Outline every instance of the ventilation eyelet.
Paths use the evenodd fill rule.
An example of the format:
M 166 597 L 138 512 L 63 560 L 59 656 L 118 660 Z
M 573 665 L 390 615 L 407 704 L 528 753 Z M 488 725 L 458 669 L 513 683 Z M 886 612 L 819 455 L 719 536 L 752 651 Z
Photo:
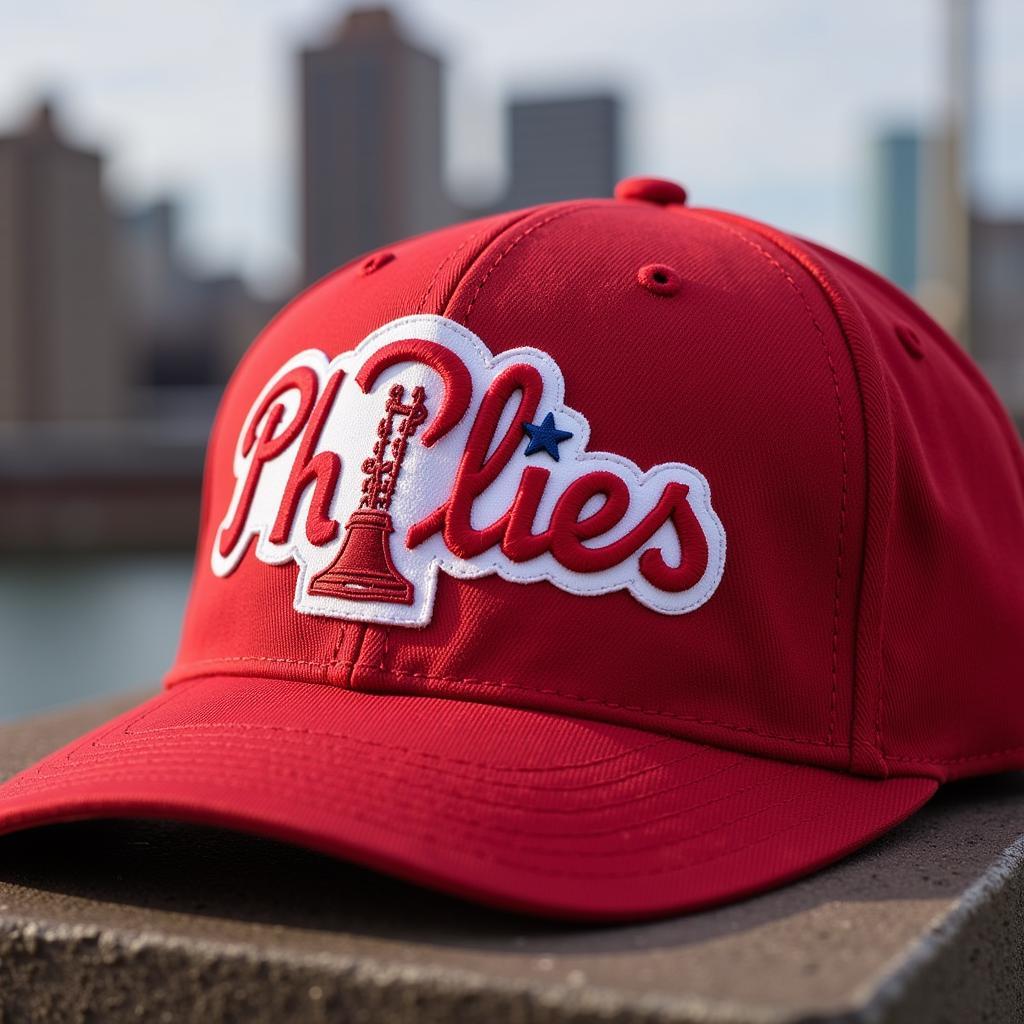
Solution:
M 668 265 L 655 263 L 646 265 L 640 268 L 637 275 L 638 283 L 652 293 L 661 296 L 671 296 L 677 294 L 682 286 L 682 279 L 676 271 Z
M 367 258 L 361 265 L 359 269 L 360 276 L 367 276 L 375 272 L 390 263 L 396 258 L 394 253 L 389 251 L 384 251 L 375 254 Z
M 916 360 L 921 360 L 925 358 L 925 352 L 917 332 L 908 326 L 902 324 L 895 326 L 895 332 L 898 339 L 911 357 Z

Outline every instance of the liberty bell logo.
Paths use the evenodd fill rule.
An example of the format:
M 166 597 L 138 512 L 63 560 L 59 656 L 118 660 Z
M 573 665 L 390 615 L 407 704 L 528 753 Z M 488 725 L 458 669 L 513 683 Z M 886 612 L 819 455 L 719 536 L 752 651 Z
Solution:
M 311 594 L 361 601 L 381 601 L 402 604 L 413 603 L 414 587 L 394 566 L 390 552 L 390 536 L 393 530 L 390 508 L 397 480 L 407 449 L 409 440 L 427 417 L 424 387 L 413 387 L 409 403 L 404 402 L 405 387 L 396 383 L 390 389 L 384 416 L 379 422 L 372 456 L 363 461 L 362 496 L 359 507 L 348 520 L 341 549 L 331 565 L 313 578 L 309 588 Z

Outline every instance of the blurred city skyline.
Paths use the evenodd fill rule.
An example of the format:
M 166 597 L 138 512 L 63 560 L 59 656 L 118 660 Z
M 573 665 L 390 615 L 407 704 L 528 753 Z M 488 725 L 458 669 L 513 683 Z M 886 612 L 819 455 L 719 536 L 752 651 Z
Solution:
M 514 9 L 470 0 L 400 0 L 391 6 L 411 37 L 444 61 L 444 179 L 453 204 L 487 207 L 508 188 L 504 108 L 514 97 L 612 92 L 624 99 L 622 173 L 654 173 L 683 180 L 697 205 L 725 206 L 810 236 L 877 265 L 879 254 L 872 226 L 874 191 L 871 145 L 876 135 L 895 128 L 929 132 L 941 123 L 946 97 L 945 4 L 937 0 L 831 5 L 795 0 L 764 5 L 736 0 L 678 3 L 625 18 L 620 5 L 568 2 L 552 7 L 528 0 Z M 301 278 L 298 52 L 327 36 L 353 5 L 327 0 L 185 2 L 166 7 L 105 0 L 83 6 L 60 0 L 43 0 L 5 16 L 0 42 L 0 126 L 13 129 L 43 93 L 55 97 L 69 138 L 105 155 L 107 190 L 128 209 L 171 196 L 180 203 L 184 253 L 199 274 L 241 273 L 268 295 L 293 287 Z M 983 0 L 978 6 L 977 109 L 972 126 L 971 186 L 978 208 L 997 216 L 1024 212 L 1024 81 L 1018 49 L 1024 38 L 1024 6 L 1009 0 Z
M 398 0 L 374 11 L 331 0 L 178 0 L 176 4 L 47 0 L 17 7 L 0 0 L 0 491 L 0 648 L 7 653 L 0 716 L 152 679 L 170 662 L 188 583 L 207 431 L 226 375 L 278 305 L 304 282 L 355 255 L 451 220 L 573 195 L 610 195 L 616 175 L 653 174 L 686 184 L 693 205 L 724 207 L 808 236 L 870 263 L 920 299 L 970 350 L 1024 428 L 1024 4 L 1015 0 L 864 0 L 856 7 L 810 0 L 692 0 L 629 12 L 617 3 L 523 0 L 513 8 L 471 0 Z M 61 646 L 42 640 L 53 618 L 71 624 Z

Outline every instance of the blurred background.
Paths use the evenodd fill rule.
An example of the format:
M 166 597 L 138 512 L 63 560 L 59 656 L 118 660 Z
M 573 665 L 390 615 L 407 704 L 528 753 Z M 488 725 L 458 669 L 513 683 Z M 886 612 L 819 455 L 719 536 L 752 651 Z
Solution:
M 975 357 L 1021 424 L 1024 406 L 1024 5 L 1017 0 L 864 0 L 855 5 L 806 0 L 680 0 L 630 9 L 609 0 L 410 0 L 372 9 L 333 0 L 36 0 L 29 4 L 0 0 L 0 719 L 119 689 L 156 684 L 172 659 L 191 570 L 204 444 L 221 388 L 233 365 L 266 320 L 301 286 L 362 251 L 463 217 L 581 195 L 610 196 L 617 177 L 642 173 L 681 180 L 695 205 L 725 207 L 815 238 L 874 266 L 919 299 Z

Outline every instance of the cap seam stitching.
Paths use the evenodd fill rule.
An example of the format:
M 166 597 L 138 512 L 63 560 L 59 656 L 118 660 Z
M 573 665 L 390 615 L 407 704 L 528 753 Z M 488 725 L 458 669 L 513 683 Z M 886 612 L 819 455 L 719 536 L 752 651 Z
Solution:
M 171 669 L 169 687 L 208 675 L 205 671 L 188 672 L 183 670 L 221 664 L 240 663 L 265 663 L 292 664 L 318 668 L 349 665 L 353 664 L 352 659 L 320 660 L 265 656 L 223 656 L 180 663 Z
M 835 748 L 836 744 L 820 740 L 765 731 L 720 720 L 687 715 L 674 712 L 603 700 L 552 688 L 539 688 L 508 682 L 470 677 L 457 677 L 397 670 L 393 667 L 385 670 L 374 669 L 383 680 L 395 682 L 421 680 L 477 686 L 497 687 L 525 692 L 557 696 L 585 704 L 593 704 L 614 709 L 632 711 L 649 715 L 723 727 L 731 731 L 790 741 L 799 744 Z M 320 668 L 325 662 L 264 657 L 230 657 L 219 659 L 206 659 L 177 666 L 179 670 L 196 667 L 195 673 L 179 673 L 167 683 L 168 689 L 205 677 L 209 674 L 202 666 L 213 666 L 220 663 L 233 664 L 248 662 L 296 664 Z M 354 665 L 350 660 L 327 664 Z M 304 684 L 310 680 L 294 680 Z
M 336 640 L 330 661 L 323 664 L 322 681 L 327 682 L 330 668 L 333 665 L 337 665 L 342 644 L 344 640 L 349 623 L 343 620 L 339 625 Z
M 1018 745 L 982 753 L 965 755 L 948 758 L 930 758 L 907 755 L 885 754 L 885 760 L 926 765 L 932 764 L 937 765 L 953 764 L 986 759 L 1006 754 L 1018 752 L 1024 750 L 1024 745 Z
M 808 745 L 836 747 L 824 741 L 764 731 L 715 719 L 709 719 L 593 698 L 551 688 L 539 688 L 495 680 L 489 680 L 472 677 L 457 677 L 402 671 L 392 668 L 379 673 L 385 678 L 398 682 L 403 680 L 424 679 L 435 682 L 458 683 L 464 685 L 498 687 L 526 692 L 558 696 L 586 704 L 595 704 L 615 709 L 632 711 L 659 717 L 666 717 L 708 725 L 716 725 L 733 731 L 746 733 Z M 323 662 L 294 659 L 232 657 L 220 659 L 212 659 L 182 664 L 179 669 L 197 668 L 197 672 L 178 675 L 167 684 L 168 689 L 205 677 L 209 674 L 199 667 L 227 663 L 256 662 L 280 662 L 317 667 L 323 666 Z M 351 665 L 350 660 L 326 664 Z M 304 684 L 310 680 L 294 680 Z
M 590 800 L 585 794 L 630 784 L 645 785 L 648 777 L 659 783 L 664 780 L 658 773 L 695 760 L 712 748 L 698 748 L 679 758 L 582 785 L 553 783 L 549 785 L 490 778 L 486 775 L 454 770 L 445 757 L 426 758 L 417 750 L 379 745 L 373 753 L 361 752 L 357 765 L 350 756 L 326 756 L 309 742 L 293 741 L 293 749 L 284 749 L 291 738 L 275 737 L 280 745 L 270 750 L 255 737 L 243 738 L 227 733 L 205 733 L 203 739 L 221 740 L 216 750 L 262 753 L 267 764 L 275 760 L 300 772 L 305 764 L 322 770 L 344 768 L 359 772 L 368 769 L 376 775 L 383 769 L 408 766 L 420 773 L 429 773 L 449 780 L 445 793 L 456 799 L 467 800 L 463 785 L 482 782 L 507 792 L 485 801 L 491 807 L 516 808 L 510 798 L 517 794 L 520 800 L 526 791 L 543 796 L 565 795 Z M 69 765 L 62 766 L 44 763 L 35 770 L 21 775 L 23 786 L 35 780 L 66 777 L 68 767 L 79 773 L 101 771 L 113 763 L 123 768 L 126 757 L 143 756 L 148 768 L 162 759 L 165 763 L 183 757 L 191 759 L 195 754 L 181 753 L 182 748 L 171 743 L 167 737 L 153 735 L 164 730 L 145 730 L 132 734 L 134 741 L 83 748 Z M 614 799 L 587 805 L 591 812 L 603 812 L 669 793 L 676 793 L 726 775 L 761 759 L 740 754 L 735 759 L 708 770 L 701 775 L 648 790 L 641 796 L 631 793 L 616 795 Z M 483 763 L 463 762 L 459 766 L 498 775 L 502 773 Z M 799 772 L 804 766 L 790 763 L 787 773 Z M 550 774 L 563 774 L 576 768 L 557 768 Z M 539 813 L 563 813 L 540 805 Z M 360 742 L 356 738 L 342 735 L 337 737 L 348 742 Z M 226 736 L 232 736 L 232 742 L 223 742 Z M 413 783 L 413 788 L 423 788 L 422 784 Z
M 759 234 L 794 259 L 828 302 L 841 334 L 852 368 L 854 381 L 860 400 L 855 409 L 860 413 L 864 434 L 866 492 L 862 539 L 867 557 L 869 533 L 873 524 L 881 527 L 881 538 L 873 569 L 878 578 L 878 596 L 872 600 L 878 621 L 870 632 L 865 625 L 865 596 L 867 565 L 862 562 L 856 577 L 857 598 L 855 622 L 854 670 L 852 691 L 850 765 L 859 762 L 858 751 L 864 752 L 874 766 L 888 770 L 880 717 L 885 693 L 885 638 L 887 621 L 884 610 L 885 595 L 888 591 L 890 532 L 894 496 L 892 430 L 889 388 L 878 359 L 875 331 L 860 314 L 858 303 L 821 260 L 822 250 L 817 244 L 720 211 L 710 211 L 714 216 L 737 223 L 755 234 Z M 874 404 L 875 417 L 870 416 L 865 381 L 870 381 L 881 397 Z M 863 721 L 858 729 L 858 709 L 863 709 Z M 874 686 L 870 696 L 861 690 L 866 686 Z M 854 342 L 854 336 L 864 338 L 860 346 Z
M 580 808 L 541 808 L 540 813 L 565 816 L 583 813 L 599 814 L 635 804 L 643 800 L 655 800 L 699 786 L 745 764 L 745 759 L 741 758 L 702 776 L 644 794 Z M 654 828 L 690 813 L 741 797 L 799 773 L 801 766 L 793 764 L 774 777 L 749 783 L 726 793 L 676 810 L 664 811 L 631 821 L 628 827 L 636 831 Z M 542 840 L 564 841 L 575 836 L 585 840 L 612 835 L 621 831 L 621 827 L 563 832 L 543 831 L 485 823 L 450 807 L 446 813 L 447 820 L 472 827 L 493 827 L 494 831 Z M 110 751 L 106 758 L 76 762 L 76 779 L 103 777 L 110 774 L 110 761 L 131 752 L 127 746 Z M 295 769 L 289 759 L 272 755 L 264 764 L 267 775 L 296 779 L 302 787 L 318 780 Z M 653 842 L 632 846 L 632 853 L 652 851 L 698 838 L 734 823 L 730 820 L 706 830 L 673 837 L 659 837 Z M 445 793 L 455 802 L 514 811 L 522 809 L 516 803 L 495 801 L 468 794 L 463 790 L 447 788 Z M 193 765 L 195 756 L 157 749 L 157 757 L 148 759 L 146 767 L 157 769 Z M 63 771 L 34 775 L 31 780 L 44 785 L 67 779 Z M 744 814 L 743 819 L 801 799 L 798 795 Z M 386 776 L 379 765 L 364 764 L 357 769 L 379 777 Z M 263 752 L 258 745 L 237 744 L 236 749 L 246 753 Z M 615 851 L 580 852 L 582 856 L 601 857 L 615 856 Z M 242 778 L 242 770 L 234 769 L 218 777 L 223 778 Z M 529 852 L 531 847 L 512 844 L 507 849 Z M 467 775 L 459 781 L 471 784 L 482 780 Z M 430 788 L 430 783 L 418 782 L 412 788 L 421 790 Z M 330 761 L 317 762 L 320 769 L 333 767 Z M 412 808 L 410 800 L 399 805 Z M 556 788 L 549 793 L 553 796 L 559 792 Z
M 438 264 L 425 289 L 417 307 L 417 313 L 423 313 L 428 299 L 436 284 L 444 267 L 454 260 L 463 250 L 483 234 L 483 229 L 479 229 L 467 237 L 454 249 L 448 252 Z
M 482 248 L 472 259 L 469 265 L 453 284 L 443 302 L 438 302 L 438 308 L 447 308 L 453 295 L 461 281 L 466 279 L 476 261 L 489 246 L 501 238 L 503 234 L 530 216 L 531 209 L 507 215 L 506 223 L 499 228 L 492 238 L 487 239 L 487 225 L 480 227 L 452 250 L 440 261 L 430 279 L 417 308 L 417 313 L 423 312 L 430 294 L 438 280 L 443 269 L 473 242 L 483 238 L 484 243 Z M 381 651 L 378 669 L 386 672 L 390 638 L 394 624 L 383 624 L 380 630 L 382 637 Z M 351 670 L 354 675 L 355 665 L 359 662 L 362 651 L 361 646 Z M 364 627 L 364 640 L 369 628 Z M 484 282 L 482 282 L 477 291 L 478 296 Z M 525 236 L 521 235 L 517 241 Z M 500 256 L 495 265 L 500 261 Z
M 841 454 L 842 475 L 836 565 L 833 602 L 833 626 L 831 644 L 831 670 L 832 686 L 830 698 L 829 727 L 826 742 L 831 747 L 835 731 L 837 706 L 839 616 L 845 546 L 845 532 L 848 504 L 848 450 L 845 417 L 843 410 L 836 366 L 823 329 L 819 323 L 803 291 L 789 272 L 767 250 L 732 226 L 710 217 L 701 217 L 701 219 L 738 238 L 759 253 L 783 277 L 798 296 L 818 335 L 831 377 L 839 427 Z
M 670 717 L 703 724 L 720 726 L 732 730 L 808 745 L 826 746 L 824 741 L 767 732 L 718 720 L 702 718 L 590 698 L 553 689 L 543 689 L 494 680 L 487 680 L 471 677 L 455 677 L 400 671 L 390 669 L 381 674 L 397 681 L 408 678 L 425 679 L 433 681 L 499 687 L 560 696 L 584 703 L 596 703 L 604 706 L 664 717 Z M 986 752 L 950 758 L 927 758 L 903 755 L 887 754 L 885 760 L 922 764 L 946 764 L 983 759 L 1024 750 L 1024 744 Z M 352 665 L 351 661 L 326 662 L 296 659 L 261 657 L 231 657 L 184 663 L 179 669 L 224 663 L 257 662 L 262 663 L 285 663 L 319 667 L 326 665 Z M 208 677 L 203 670 L 179 676 L 168 683 L 167 690 Z M 309 680 L 283 680 L 307 684 Z M 432 699 L 442 699 L 437 695 L 430 694 Z M 688 739 L 687 742 L 704 742 Z
M 493 863 L 501 863 L 542 876 L 587 879 L 627 878 L 666 874 L 688 869 L 736 855 L 785 833 L 804 826 L 833 812 L 831 807 L 824 811 L 818 811 L 736 848 L 715 851 L 711 856 L 682 864 L 663 865 L 657 868 L 626 872 L 572 872 L 533 865 L 525 867 L 520 863 L 503 859 L 472 844 L 480 837 L 467 837 L 470 842 L 462 846 L 462 851 L 475 859 Z M 437 833 L 417 827 L 407 827 L 406 833 L 441 847 Z M 350 808 L 348 813 L 357 820 L 377 826 L 388 824 L 382 818 Z M 235 772 L 219 781 L 227 788 L 237 789 L 252 788 L 242 785 L 247 781 Z M 725 823 L 707 833 L 711 834 L 746 819 L 746 815 Z M 186 772 L 178 774 L 177 778 L 209 779 L 208 775 Z M 164 776 L 153 773 L 145 776 L 149 781 L 161 781 Z M 541 849 L 523 852 L 545 853 Z M 749 816 L 763 812 L 763 807 Z M 319 803 L 312 795 L 311 802 Z
M 515 248 L 531 234 L 550 223 L 584 209 L 588 208 L 593 204 L 579 203 L 565 207 L 534 223 L 522 231 L 514 238 L 508 244 L 496 257 L 486 272 L 478 283 L 475 291 L 467 306 L 462 318 L 463 325 L 468 327 L 468 320 L 481 292 L 494 272 L 500 264 L 509 254 Z M 462 280 L 468 277 L 468 269 Z
M 420 751 L 403 745 L 389 744 L 379 740 L 357 739 L 345 733 L 277 725 L 254 725 L 246 723 L 230 723 L 233 727 L 253 731 L 293 734 L 318 738 L 354 739 L 364 745 L 411 753 L 428 760 L 438 760 L 450 765 L 455 764 L 501 773 L 524 774 L 538 772 L 569 771 L 622 760 L 635 754 L 647 752 L 654 748 L 679 741 L 677 737 L 653 733 L 644 733 L 650 740 L 610 756 L 590 760 L 547 765 L 542 768 L 529 768 L 516 764 L 500 763 L 494 764 Z M 161 710 L 167 701 L 165 695 L 159 695 L 165 699 L 134 710 L 138 713 L 126 721 L 118 719 L 110 723 L 110 728 L 93 737 L 89 746 L 95 748 L 120 725 L 122 737 L 194 728 L 194 726 L 169 726 L 149 727 L 140 731 L 132 731 L 154 712 Z M 696 741 L 683 741 L 703 751 L 718 749 Z M 81 750 L 87 737 L 75 747 Z M 650 766 L 650 771 L 663 766 L 663 764 Z M 680 759 L 673 759 L 669 764 L 679 763 Z M 632 777 L 632 773 L 620 779 Z

